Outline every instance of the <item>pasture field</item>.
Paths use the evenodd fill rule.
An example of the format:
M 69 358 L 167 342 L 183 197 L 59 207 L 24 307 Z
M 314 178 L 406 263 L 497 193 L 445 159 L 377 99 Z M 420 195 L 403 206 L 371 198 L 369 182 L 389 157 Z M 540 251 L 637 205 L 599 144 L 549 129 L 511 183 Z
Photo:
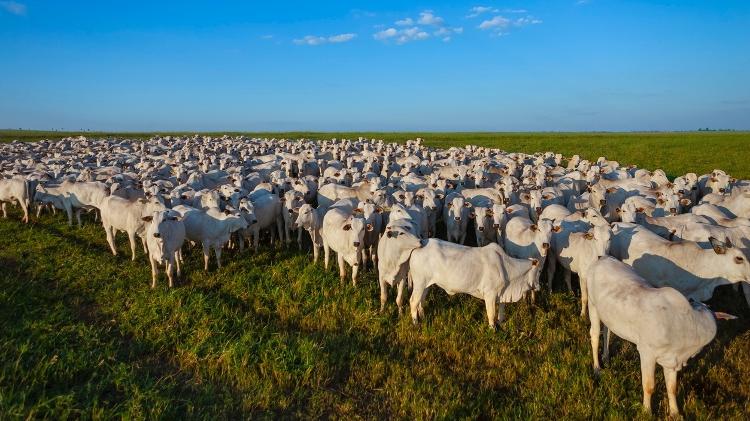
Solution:
M 376 274 L 368 270 L 356 286 L 339 284 L 337 269 L 313 265 L 307 251 L 264 245 L 259 253 L 226 251 L 223 268 L 203 272 L 200 251 L 186 248 L 183 280 L 173 289 L 167 288 L 163 274 L 156 289 L 150 289 L 150 268 L 140 248 L 135 262 L 131 262 L 125 236 L 118 237 L 119 256 L 110 254 L 102 227 L 89 216 L 82 228 L 68 227 L 63 214 L 45 215 L 24 226 L 17 208 L 0 222 L 0 418 L 142 418 L 239 419 L 243 418 L 442 419 L 510 418 L 641 419 L 642 415 L 640 368 L 636 347 L 613 337 L 611 361 L 596 378 L 592 371 L 587 319 L 579 318 L 579 299 L 556 282 L 554 292 L 541 291 L 534 306 L 524 301 L 506 306 L 507 319 L 495 333 L 487 328 L 483 301 L 462 295 L 450 296 L 433 287 L 426 300 L 426 320 L 414 328 L 408 315 L 398 316 L 392 297 L 381 315 Z M 469 143 L 522 151 L 551 150 L 593 158 L 601 154 L 651 168 L 662 166 L 670 175 L 721 168 L 739 177 L 750 177 L 748 133 L 708 133 L 610 134 L 424 134 L 428 145 L 446 146 Z M 708 305 L 740 317 L 719 323 L 717 337 L 680 373 L 678 394 L 683 414 L 689 419 L 746 419 L 750 411 L 750 311 L 743 297 L 730 287 L 720 287 Z M 669 412 L 662 372 L 657 369 L 654 414 L 662 419 Z M 52 134 L 21 136 L 0 131 L 3 140 L 32 140 Z M 368 136 L 404 140 L 417 134 L 364 134 Z M 283 136 L 329 137 L 337 134 L 273 134 Z

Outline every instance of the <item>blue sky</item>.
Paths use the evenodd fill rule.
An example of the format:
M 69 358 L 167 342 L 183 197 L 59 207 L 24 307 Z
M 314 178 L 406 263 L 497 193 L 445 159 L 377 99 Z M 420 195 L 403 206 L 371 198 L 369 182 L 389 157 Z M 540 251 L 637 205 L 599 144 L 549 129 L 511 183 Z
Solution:
M 143 130 L 491 130 L 509 131 L 558 130 L 687 130 L 700 127 L 750 129 L 750 1 L 601 1 L 377 1 L 275 2 L 166 1 L 0 1 L 0 128 Z

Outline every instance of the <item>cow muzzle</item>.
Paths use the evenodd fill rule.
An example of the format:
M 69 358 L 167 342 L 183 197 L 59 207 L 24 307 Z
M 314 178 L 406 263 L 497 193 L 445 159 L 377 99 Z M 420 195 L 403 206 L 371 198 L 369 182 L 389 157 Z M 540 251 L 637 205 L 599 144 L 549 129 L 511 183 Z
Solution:
M 358 242 L 353 242 L 354 247 L 358 247 L 360 246 L 360 242 L 356 241 Z
M 482 232 L 484 231 L 484 227 L 478 227 L 478 229 L 481 233 Z
M 461 221 L 461 217 L 455 217 L 455 219 L 454 217 L 455 221 Z
M 161 236 L 161 234 L 157 232 L 158 233 L 153 233 L 153 236 L 156 238 L 160 238 Z

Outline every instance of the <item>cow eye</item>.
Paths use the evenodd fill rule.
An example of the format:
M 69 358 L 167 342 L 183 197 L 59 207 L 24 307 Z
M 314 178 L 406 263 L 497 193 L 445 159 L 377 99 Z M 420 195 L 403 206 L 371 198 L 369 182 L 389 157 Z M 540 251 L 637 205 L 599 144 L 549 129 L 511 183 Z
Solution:
M 739 256 L 736 256 L 734 260 L 736 261 L 734 262 L 741 265 L 744 260 L 744 258 Z

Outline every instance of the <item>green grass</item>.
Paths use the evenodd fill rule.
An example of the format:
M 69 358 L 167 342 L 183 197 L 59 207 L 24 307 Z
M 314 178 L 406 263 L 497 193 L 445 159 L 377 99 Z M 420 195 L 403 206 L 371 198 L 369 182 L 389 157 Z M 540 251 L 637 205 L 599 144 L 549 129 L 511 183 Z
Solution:
M 326 271 L 300 251 L 265 247 L 259 254 L 228 252 L 224 256 L 225 267 L 204 272 L 198 250 L 186 252 L 185 280 L 170 291 L 163 277 L 154 291 L 150 287 L 150 269 L 142 253 L 131 263 L 124 236 L 119 238 L 120 257 L 109 254 L 102 227 L 89 219 L 83 229 L 67 227 L 63 217 L 47 215 L 24 226 L 15 208 L 8 220 L 0 220 L 0 418 L 272 418 L 326 417 L 351 419 L 430 418 L 642 418 L 640 372 L 637 351 L 633 345 L 614 339 L 612 360 L 598 379 L 592 375 L 587 321 L 578 316 L 578 298 L 567 292 L 542 293 L 537 306 L 522 302 L 507 306 L 507 319 L 496 333 L 486 327 L 483 302 L 467 296 L 450 297 L 435 287 L 428 293 L 425 322 L 414 328 L 408 316 L 398 317 L 392 295 L 386 312 L 380 315 L 376 275 L 368 271 L 357 288 L 339 285 L 335 269 Z M 692 170 L 700 173 L 719 166 L 742 178 L 749 176 L 747 133 L 574 134 L 546 133 L 430 133 L 422 135 L 430 145 L 480 144 L 530 152 L 551 149 L 568 155 L 586 150 L 585 157 L 606 156 L 652 168 L 661 166 L 673 175 Z M 737 320 L 720 323 L 717 338 L 679 374 L 679 398 L 685 416 L 698 419 L 745 419 L 750 410 L 750 310 L 742 297 L 728 287 L 721 287 L 710 303 L 715 308 L 741 317 Z M 0 140 L 33 140 L 67 135 L 35 132 L 0 132 Z M 655 414 L 664 417 L 668 410 L 663 378 L 659 370 L 654 404 Z M 417 134 L 363 134 L 391 140 L 404 140 Z M 329 137 L 335 134 L 272 134 L 274 137 Z
M 379 314 L 377 278 L 369 271 L 358 287 L 339 285 L 336 270 L 324 271 L 300 251 L 266 247 L 259 254 L 230 252 L 224 255 L 225 267 L 204 272 L 198 250 L 188 252 L 184 283 L 170 291 L 162 280 L 155 290 L 150 289 L 150 270 L 141 251 L 136 262 L 130 261 L 124 236 L 119 239 L 120 256 L 109 254 L 101 226 L 89 220 L 83 228 L 68 228 L 62 216 L 47 216 L 23 226 L 17 212 L 0 222 L 0 409 L 3 419 L 24 418 L 260 418 L 319 417 L 383 419 L 404 418 L 642 418 L 638 353 L 633 345 L 615 339 L 612 360 L 598 379 L 592 375 L 587 322 L 578 316 L 578 299 L 567 292 L 543 293 L 535 307 L 524 302 L 508 305 L 508 318 L 496 333 L 486 327 L 483 302 L 467 296 L 450 297 L 434 287 L 427 296 L 426 321 L 414 328 L 408 316 L 398 317 L 392 297 L 386 312 Z M 739 320 L 720 323 L 717 338 L 680 373 L 680 402 L 687 417 L 702 419 L 743 419 L 750 411 L 750 311 L 742 298 L 730 288 L 721 288 L 712 302 L 715 308 L 740 316 Z M 668 409 L 663 381 L 659 371 L 654 413 L 664 417 Z
M 750 178 L 750 132 L 650 132 L 638 133 L 608 132 L 582 133 L 556 132 L 502 133 L 482 133 L 478 132 L 460 133 L 386 133 L 378 132 L 344 133 L 300 132 L 276 133 L 236 133 L 226 134 L 242 134 L 281 138 L 354 138 L 361 136 L 401 142 L 410 138 L 423 137 L 426 145 L 446 148 L 451 146 L 470 144 L 496 147 L 511 151 L 530 153 L 544 151 L 554 151 L 569 156 L 578 154 L 585 158 L 594 160 L 600 156 L 618 160 L 623 164 L 635 164 L 641 167 L 651 169 L 662 168 L 671 178 L 689 172 L 704 174 L 717 168 L 722 169 L 739 178 Z M 117 136 L 145 139 L 155 133 L 97 133 L 26 131 L 0 130 L 0 141 L 52 139 L 81 134 L 88 136 Z M 189 133 L 171 133 L 176 134 L 193 134 Z M 225 133 L 208 133 L 216 135 Z

